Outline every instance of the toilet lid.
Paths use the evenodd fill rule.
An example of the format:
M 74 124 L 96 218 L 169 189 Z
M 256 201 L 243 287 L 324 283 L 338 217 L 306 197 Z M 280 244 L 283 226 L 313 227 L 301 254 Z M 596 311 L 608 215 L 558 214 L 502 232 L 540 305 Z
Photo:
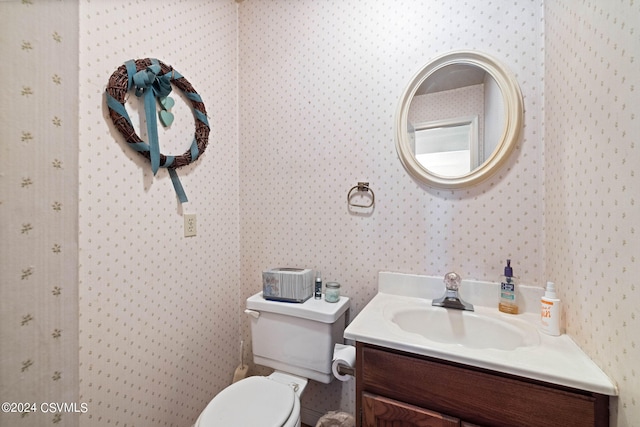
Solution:
M 255 426 L 282 427 L 289 418 L 294 407 L 296 396 L 292 388 L 286 385 L 278 383 L 264 377 L 255 376 L 246 378 L 231 385 L 219 393 L 207 406 L 198 419 L 197 427 Z

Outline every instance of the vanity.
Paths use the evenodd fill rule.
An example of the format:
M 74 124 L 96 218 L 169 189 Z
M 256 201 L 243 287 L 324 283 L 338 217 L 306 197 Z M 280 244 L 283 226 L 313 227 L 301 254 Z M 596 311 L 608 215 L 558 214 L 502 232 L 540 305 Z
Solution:
M 474 312 L 431 307 L 431 302 L 444 292 L 443 278 L 382 272 L 379 276 L 379 292 L 346 329 L 345 338 L 356 341 L 356 396 L 357 425 L 362 427 L 379 426 L 609 426 L 609 398 L 617 394 L 617 388 L 568 336 L 551 337 L 538 332 L 536 325 L 541 288 L 520 285 L 521 314 L 511 316 L 497 311 L 498 283 L 462 281 L 461 293 L 465 300 L 475 305 Z

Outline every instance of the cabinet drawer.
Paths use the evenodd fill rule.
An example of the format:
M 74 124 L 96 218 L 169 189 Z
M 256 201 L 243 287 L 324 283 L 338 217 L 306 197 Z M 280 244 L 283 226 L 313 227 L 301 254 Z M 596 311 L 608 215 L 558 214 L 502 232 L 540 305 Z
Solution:
M 408 404 L 383 397 L 374 395 L 365 392 L 362 397 L 363 401 L 363 427 L 398 427 L 402 426 L 423 427 L 460 427 L 461 423 L 458 419 L 441 414 Z
M 359 387 L 360 391 L 372 393 L 459 418 L 472 423 L 488 426 L 550 427 L 563 426 L 608 426 L 608 396 L 545 385 L 487 371 L 386 350 L 358 343 Z

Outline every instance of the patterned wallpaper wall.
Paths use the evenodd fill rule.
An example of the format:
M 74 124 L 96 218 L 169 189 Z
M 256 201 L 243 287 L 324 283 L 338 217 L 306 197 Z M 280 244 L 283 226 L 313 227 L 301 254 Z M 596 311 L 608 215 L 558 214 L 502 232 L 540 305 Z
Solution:
M 631 1 L 604 2 L 574 0 L 558 2 L 546 2 L 545 79 L 546 261 L 549 278 L 557 282 L 561 298 L 565 301 L 567 330 L 585 350 L 619 385 L 620 400 L 614 407 L 618 413 L 618 426 L 636 426 L 640 417 L 640 287 L 637 280 L 640 274 L 640 239 L 638 235 L 640 220 L 640 195 L 638 181 L 640 158 L 640 119 L 638 112 L 640 81 L 640 3 Z
M 467 278 L 498 280 L 507 257 L 512 259 L 516 274 L 525 283 L 540 285 L 545 282 L 544 259 L 543 149 L 542 134 L 543 30 L 542 3 L 523 0 L 504 2 L 471 1 L 466 8 L 447 0 L 307 1 L 270 1 L 246 0 L 239 5 L 240 64 L 240 174 L 243 184 L 240 188 L 242 269 L 240 281 L 244 298 L 260 289 L 262 269 L 278 266 L 299 266 L 319 269 L 326 279 L 341 282 L 343 293 L 352 298 L 354 316 L 377 292 L 377 272 L 381 270 L 438 275 L 454 269 Z M 456 191 L 433 189 L 417 183 L 404 170 L 396 154 L 393 135 L 393 119 L 400 96 L 413 75 L 433 57 L 454 49 L 478 49 L 503 61 L 520 80 L 526 110 L 524 135 L 509 162 L 492 178 L 476 187 Z M 302 403 L 305 408 L 319 412 L 330 409 L 355 410 L 353 382 L 328 385 L 310 384 Z M 347 192 L 359 181 L 369 181 L 376 197 L 375 210 L 347 209 Z M 248 338 L 247 321 L 243 322 L 243 334 Z
M 80 294 L 80 399 L 89 405 L 90 411 L 82 417 L 82 426 L 190 426 L 211 398 L 231 381 L 235 367 L 239 364 L 239 287 L 237 109 L 237 5 L 231 0 L 118 1 L 80 0 Z M 167 171 L 162 168 L 154 178 L 148 162 L 126 146 L 108 118 L 104 90 L 111 74 L 128 59 L 154 57 L 176 68 L 193 86 L 206 105 L 211 130 L 208 148 L 197 162 L 177 170 L 190 202 L 179 205 Z M 193 140 L 195 124 L 189 103 L 174 89 L 173 126 L 159 129 L 160 152 L 181 155 Z M 183 229 L 183 213 L 196 213 L 198 235 L 185 239 Z M 134 122 L 142 122 L 143 109 L 132 91 L 125 106 Z M 146 135 L 146 129 L 138 129 L 139 134 Z
M 483 121 L 484 105 L 484 85 L 475 85 L 466 87 L 423 95 L 415 95 L 411 103 L 411 107 L 408 113 L 408 119 L 409 123 L 420 123 L 428 121 L 447 119 L 458 116 L 468 116 L 477 115 L 480 123 Z
M 0 79 L 4 82 L 0 87 L 0 157 L 3 163 L 0 181 L 0 394 L 2 402 L 33 402 L 36 407 L 16 408 L 22 413 L 0 412 L 0 426 L 30 427 L 59 425 L 78 426 L 78 417 L 71 413 L 51 412 L 40 404 L 51 402 L 78 402 L 78 273 L 77 167 L 78 89 L 78 6 L 75 2 L 26 1 L 0 2 Z

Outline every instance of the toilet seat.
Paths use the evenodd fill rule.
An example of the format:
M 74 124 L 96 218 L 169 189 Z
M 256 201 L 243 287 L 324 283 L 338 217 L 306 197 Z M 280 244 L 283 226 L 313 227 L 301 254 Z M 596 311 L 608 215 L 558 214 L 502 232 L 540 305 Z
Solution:
M 282 427 L 295 426 L 299 411 L 299 400 L 292 387 L 274 381 L 266 377 L 254 376 L 239 381 L 222 390 L 207 406 L 201 414 L 194 426 L 199 427 L 246 426 Z

